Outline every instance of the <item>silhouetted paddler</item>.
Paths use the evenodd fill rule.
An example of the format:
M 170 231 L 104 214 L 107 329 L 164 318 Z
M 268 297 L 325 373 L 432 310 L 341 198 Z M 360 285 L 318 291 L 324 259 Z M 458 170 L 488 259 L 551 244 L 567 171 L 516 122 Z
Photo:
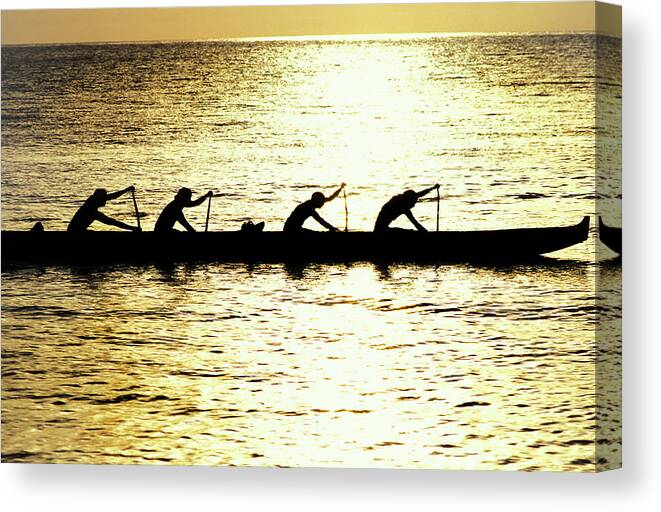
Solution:
M 299 232 L 308 231 L 303 226 L 304 222 L 311 217 L 327 229 L 331 231 L 337 231 L 337 229 L 321 217 L 316 210 L 337 197 L 346 185 L 344 182 L 340 186 L 330 197 L 326 198 L 322 192 L 317 192 L 313 193 L 310 199 L 300 204 L 295 208 L 286 221 L 284 227 L 284 232 Z
M 137 231 L 141 230 L 136 226 L 132 226 L 120 221 L 113 219 L 98 211 L 98 209 L 106 205 L 107 202 L 118 198 L 128 192 L 134 191 L 134 187 L 130 186 L 125 189 L 113 193 L 109 193 L 103 188 L 96 189 L 92 195 L 85 201 L 74 215 L 69 224 L 67 230 L 69 232 L 85 232 L 93 222 L 96 221 L 126 230 Z
M 195 230 L 186 219 L 183 213 L 183 209 L 186 208 L 198 206 L 203 203 L 206 199 L 213 196 L 213 192 L 210 191 L 195 200 L 192 200 L 192 191 L 188 188 L 181 188 L 177 193 L 175 197 L 163 210 L 159 216 L 155 226 L 154 231 L 159 232 L 166 232 L 175 231 L 174 226 L 178 221 L 188 232 L 194 232 Z
M 437 184 L 420 192 L 416 192 L 412 190 L 408 190 L 401 194 L 392 197 L 381 209 L 377 218 L 374 229 L 375 232 L 382 232 L 391 229 L 397 229 L 389 227 L 392 222 L 396 220 L 399 216 L 404 215 L 408 218 L 418 231 L 427 231 L 427 229 L 416 220 L 411 211 L 419 199 L 433 190 L 437 189 L 441 186 Z

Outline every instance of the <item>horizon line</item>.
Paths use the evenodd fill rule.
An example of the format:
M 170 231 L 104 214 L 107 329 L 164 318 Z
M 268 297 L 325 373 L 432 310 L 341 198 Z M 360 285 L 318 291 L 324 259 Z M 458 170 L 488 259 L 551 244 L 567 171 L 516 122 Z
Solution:
M 617 39 L 622 39 L 621 35 L 600 31 L 589 30 L 547 31 L 465 31 L 425 32 L 353 33 L 289 35 L 240 36 L 236 37 L 177 39 L 147 39 L 125 40 L 74 41 L 58 42 L 1 43 L 0 47 L 66 46 L 122 45 L 143 44 L 201 43 L 222 42 L 257 42 L 280 41 L 331 41 L 335 39 L 382 39 L 393 38 L 412 39 L 416 38 L 467 37 L 475 35 L 505 36 L 558 35 L 592 35 L 610 37 Z

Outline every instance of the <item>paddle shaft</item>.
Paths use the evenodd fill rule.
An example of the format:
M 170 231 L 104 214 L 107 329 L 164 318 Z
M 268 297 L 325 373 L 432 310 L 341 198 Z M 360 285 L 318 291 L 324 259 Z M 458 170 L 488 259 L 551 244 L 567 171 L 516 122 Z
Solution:
M 440 217 L 440 193 L 438 187 L 437 190 L 437 206 L 436 211 L 437 215 L 436 222 L 436 229 L 437 233 L 439 231 Z
M 209 220 L 210 216 L 211 202 L 211 196 L 209 196 L 208 203 L 207 213 L 206 217 L 205 228 L 205 232 L 209 231 L 208 230 Z
M 345 210 L 345 232 L 348 232 L 348 207 L 347 200 L 346 191 L 347 190 L 343 189 L 344 202 Z
M 141 230 L 140 217 L 134 190 L 132 190 L 132 198 L 134 206 L 137 223 L 137 227 Z

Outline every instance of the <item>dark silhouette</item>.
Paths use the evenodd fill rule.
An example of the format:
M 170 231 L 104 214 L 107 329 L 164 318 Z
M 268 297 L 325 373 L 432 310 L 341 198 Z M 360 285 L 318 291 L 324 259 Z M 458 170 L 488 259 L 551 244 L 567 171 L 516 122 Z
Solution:
M 601 217 L 599 217 L 599 237 L 602 242 L 613 251 L 619 254 L 622 254 L 622 228 L 619 228 L 608 226 L 604 223 Z
M 420 192 L 416 192 L 412 190 L 408 190 L 401 194 L 392 197 L 381 209 L 377 218 L 374 229 L 375 232 L 382 232 L 391 229 L 398 229 L 389 227 L 391 223 L 403 214 L 408 218 L 418 231 L 427 231 L 427 229 L 416 220 L 411 211 L 419 199 L 433 190 L 436 190 L 441 186 L 437 184 Z
M 128 236 L 124 233 L 109 231 L 90 233 L 85 241 L 69 233 L 54 231 L 39 233 L 28 231 L 2 231 L 1 263 L 62 263 L 76 265 L 89 265 L 126 262 L 145 263 L 171 261 L 195 263 L 200 262 L 302 263 L 371 261 L 381 264 L 392 262 L 442 263 L 451 262 L 477 262 L 511 266 L 519 262 L 540 261 L 539 255 L 547 254 L 583 242 L 588 238 L 590 217 L 586 217 L 579 223 L 571 226 L 472 231 L 444 231 L 437 233 L 421 233 L 417 231 L 406 231 L 387 236 L 381 233 L 365 232 L 351 232 L 336 236 L 328 236 L 324 233 L 299 237 L 284 232 L 266 232 L 255 235 L 246 235 L 236 231 L 200 233 L 189 233 L 179 243 L 168 236 Z
M 188 232 L 194 232 L 196 231 L 187 221 L 183 213 L 183 209 L 186 208 L 198 206 L 203 203 L 206 199 L 213 196 L 213 192 L 210 191 L 195 200 L 192 200 L 192 190 L 184 187 L 179 190 L 172 201 L 163 209 L 156 222 L 154 232 L 170 232 L 175 231 L 174 226 L 178 221 Z
M 139 227 L 129 225 L 123 222 L 113 219 L 98 211 L 102 207 L 106 205 L 107 201 L 111 201 L 120 197 L 125 193 L 134 191 L 134 187 L 130 186 L 125 189 L 112 193 L 108 193 L 105 189 L 101 188 L 95 190 L 93 194 L 87 199 L 74 215 L 69 224 L 67 230 L 69 232 L 85 232 L 93 222 L 96 221 L 126 230 L 135 231 L 142 231 Z
M 347 184 L 343 183 L 330 197 L 326 198 L 322 192 L 316 192 L 312 194 L 311 199 L 300 204 L 295 208 L 286 221 L 284 227 L 284 232 L 301 232 L 310 231 L 302 227 L 304 223 L 309 217 L 313 217 L 316 221 L 330 231 L 338 231 L 336 228 L 326 221 L 318 214 L 316 210 L 337 197 Z
M 265 226 L 265 222 L 259 222 L 255 224 L 252 220 L 243 223 L 241 227 L 241 232 L 248 233 L 258 233 L 263 231 Z

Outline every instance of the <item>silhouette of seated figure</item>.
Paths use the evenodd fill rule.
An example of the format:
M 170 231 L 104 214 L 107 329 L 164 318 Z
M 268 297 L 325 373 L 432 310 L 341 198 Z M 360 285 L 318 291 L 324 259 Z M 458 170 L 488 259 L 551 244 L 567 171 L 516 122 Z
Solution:
M 407 190 L 403 193 L 392 197 L 381 209 L 378 215 L 374 228 L 374 232 L 384 232 L 390 230 L 395 230 L 400 228 L 391 228 L 390 224 L 396 220 L 399 216 L 404 215 L 408 218 L 418 231 L 427 231 L 427 229 L 418 222 L 413 215 L 411 210 L 416 205 L 418 200 L 433 190 L 438 189 L 439 185 L 437 184 L 420 192 L 416 192 L 412 190 Z
M 250 219 L 249 221 L 242 223 L 240 231 L 244 233 L 259 233 L 263 231 L 265 226 L 264 222 L 253 223 Z
M 327 199 L 322 192 L 314 192 L 310 199 L 300 204 L 295 208 L 286 221 L 284 227 L 284 232 L 306 232 L 311 231 L 302 227 L 307 219 L 311 217 L 327 229 L 331 231 L 337 231 L 337 229 L 321 217 L 316 210 L 320 208 L 325 204 L 335 199 L 346 185 L 343 182 L 338 189 L 330 196 Z
M 188 232 L 195 232 L 195 230 L 186 219 L 182 209 L 198 206 L 204 202 L 208 198 L 213 197 L 213 192 L 210 191 L 195 200 L 192 200 L 192 190 L 184 187 L 179 190 L 172 201 L 163 209 L 156 222 L 154 232 L 171 232 L 175 231 L 174 226 L 178 221 Z
M 130 225 L 107 216 L 99 211 L 99 208 L 105 206 L 107 202 L 118 198 L 128 192 L 134 192 L 134 186 L 130 186 L 125 189 L 112 193 L 108 193 L 105 189 L 101 188 L 96 189 L 92 195 L 85 201 L 71 219 L 67 229 L 68 232 L 76 233 L 85 232 L 95 220 L 96 221 L 126 230 L 135 231 L 142 231 L 139 227 Z

